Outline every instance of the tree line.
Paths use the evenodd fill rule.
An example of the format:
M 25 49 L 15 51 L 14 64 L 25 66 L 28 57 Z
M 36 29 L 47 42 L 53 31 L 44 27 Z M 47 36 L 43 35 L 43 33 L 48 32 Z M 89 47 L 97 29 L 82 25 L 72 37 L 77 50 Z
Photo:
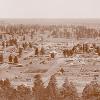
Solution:
M 62 86 L 62 88 L 58 88 L 57 83 L 57 81 L 55 75 L 52 75 L 49 81 L 47 86 L 44 86 L 44 84 L 42 80 L 40 75 L 36 75 L 34 78 L 34 83 L 32 88 L 29 87 L 24 85 L 20 85 L 15 88 L 13 87 L 8 79 L 2 80 L 0 80 L 0 100 L 100 100 L 100 84 L 95 80 L 86 85 L 84 89 L 83 88 L 82 96 L 79 96 L 79 95 L 76 88 L 72 82 L 69 82 L 67 78 L 65 80 Z
M 94 26 L 94 28 L 92 27 L 88 27 L 84 25 L 41 25 L 35 24 L 37 25 L 33 24 L 32 25 L 30 24 L 27 25 L 23 24 L 17 24 L 13 25 L 10 24 L 6 25 L 0 25 L 0 30 L 1 34 L 2 32 L 10 34 L 14 35 L 13 34 L 25 35 L 23 34 L 26 34 L 31 33 L 31 37 L 33 37 L 34 34 L 38 32 L 40 33 L 44 33 L 48 31 L 53 37 L 64 37 L 69 38 L 74 37 L 78 39 L 81 38 L 93 38 L 100 37 L 100 29 L 96 29 Z

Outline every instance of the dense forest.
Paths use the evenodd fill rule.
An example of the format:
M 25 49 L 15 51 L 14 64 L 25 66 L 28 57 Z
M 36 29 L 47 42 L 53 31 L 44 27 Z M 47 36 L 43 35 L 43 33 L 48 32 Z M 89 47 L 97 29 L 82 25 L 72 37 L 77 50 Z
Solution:
M 44 33 L 48 31 L 50 34 L 51 35 L 54 37 L 64 37 L 69 38 L 74 37 L 78 39 L 81 38 L 93 38 L 100 37 L 100 31 L 99 27 L 97 30 L 96 27 L 92 28 L 94 27 L 90 27 L 82 25 L 41 25 L 35 24 L 37 25 L 25 24 L 27 25 L 20 24 L 16 25 L 18 24 L 12 25 L 13 24 L 8 24 L 6 25 L 0 25 L 0 32 L 3 33 L 3 32 L 5 33 L 12 34 L 16 34 L 16 33 L 21 35 L 29 33 L 29 32 L 33 34 L 37 32 L 42 33 Z

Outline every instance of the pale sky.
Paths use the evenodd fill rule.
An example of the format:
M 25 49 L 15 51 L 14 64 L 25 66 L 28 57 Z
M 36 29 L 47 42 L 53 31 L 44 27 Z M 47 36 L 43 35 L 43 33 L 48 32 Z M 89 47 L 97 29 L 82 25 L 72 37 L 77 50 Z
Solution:
M 0 0 L 0 18 L 100 18 L 100 0 Z

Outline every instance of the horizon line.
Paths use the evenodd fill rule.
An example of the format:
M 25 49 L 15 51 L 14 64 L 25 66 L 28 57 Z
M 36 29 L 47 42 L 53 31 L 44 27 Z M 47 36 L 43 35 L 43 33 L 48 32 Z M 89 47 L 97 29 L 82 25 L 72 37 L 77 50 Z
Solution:
M 26 18 L 18 17 L 13 18 L 7 17 L 9 18 L 3 17 L 5 18 L 0 18 L 1 19 L 100 19 L 100 18 L 77 18 L 79 17 L 75 18 L 33 18 L 35 17 L 31 18 L 31 17 Z

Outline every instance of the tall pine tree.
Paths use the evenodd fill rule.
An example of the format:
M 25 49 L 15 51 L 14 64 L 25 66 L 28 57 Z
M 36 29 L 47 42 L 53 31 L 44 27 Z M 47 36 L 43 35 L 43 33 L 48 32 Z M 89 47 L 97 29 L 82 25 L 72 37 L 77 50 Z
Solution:
M 45 100 L 45 95 L 44 97 L 45 94 L 44 93 L 45 89 L 40 75 L 36 75 L 35 78 L 33 90 L 33 92 L 35 100 Z
M 48 96 L 48 100 L 57 100 L 57 90 L 56 79 L 54 75 L 52 75 L 48 84 L 47 88 Z

